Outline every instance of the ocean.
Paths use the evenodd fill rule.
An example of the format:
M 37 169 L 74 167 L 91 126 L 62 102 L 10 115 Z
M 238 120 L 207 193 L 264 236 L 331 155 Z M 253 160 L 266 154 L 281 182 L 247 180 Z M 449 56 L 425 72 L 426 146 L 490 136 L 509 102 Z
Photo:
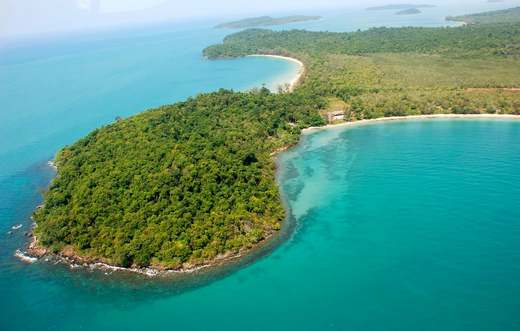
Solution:
M 212 62 L 202 58 L 201 49 L 222 40 L 231 31 L 212 29 L 209 23 L 184 23 L 104 31 L 3 44 L 0 50 L 0 261 L 0 330 L 141 330 L 147 328 L 183 330 L 255 330 L 276 329 L 320 330 L 325 329 L 424 330 L 499 330 L 520 328 L 517 312 L 520 305 L 520 214 L 518 209 L 520 192 L 520 122 L 497 120 L 451 120 L 398 122 L 329 130 L 305 135 L 300 145 L 281 156 L 279 181 L 296 229 L 272 253 L 217 274 L 179 280 L 175 282 L 87 271 L 43 262 L 27 265 L 14 257 L 15 250 L 26 245 L 31 213 L 41 201 L 41 193 L 55 174 L 47 163 L 59 149 L 96 128 L 147 109 L 222 88 L 245 90 L 264 85 L 273 89 L 297 71 L 297 65 L 283 60 L 257 57 Z M 417 17 L 397 17 L 388 12 L 340 11 L 323 14 L 323 20 L 290 26 L 315 30 L 348 31 L 376 26 L 446 26 L 443 16 L 468 12 L 462 7 L 436 8 Z M 483 4 L 476 11 L 509 4 Z M 22 229 L 10 229 L 20 223 Z

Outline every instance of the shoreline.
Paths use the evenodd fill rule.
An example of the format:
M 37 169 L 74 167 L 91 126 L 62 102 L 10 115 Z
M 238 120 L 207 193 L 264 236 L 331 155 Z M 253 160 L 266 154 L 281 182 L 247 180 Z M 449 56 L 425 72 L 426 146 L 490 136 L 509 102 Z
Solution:
M 39 261 L 61 263 L 72 269 L 82 268 L 89 271 L 97 270 L 102 272 L 113 271 L 124 272 L 144 275 L 148 277 L 184 275 L 187 275 L 203 271 L 209 272 L 237 264 L 247 260 L 247 257 L 253 257 L 264 252 L 272 242 L 275 242 L 278 235 L 283 232 L 282 230 L 270 233 L 261 241 L 249 248 L 242 249 L 237 252 L 227 252 L 219 255 L 210 261 L 205 261 L 199 264 L 193 264 L 185 263 L 182 267 L 175 269 L 168 269 L 155 266 L 141 267 L 124 267 L 113 265 L 100 259 L 84 257 L 77 255 L 72 251 L 65 249 L 57 253 L 50 252 L 49 249 L 38 244 L 38 240 L 33 230 L 36 225 L 35 223 L 29 235 L 31 239 L 24 250 L 18 248 L 13 255 L 22 262 L 32 264 Z
M 373 119 L 369 119 L 333 124 L 328 124 L 324 126 L 316 127 L 311 127 L 302 129 L 302 135 L 303 135 L 322 130 L 334 129 L 355 126 L 394 121 L 419 120 L 451 119 L 501 119 L 520 120 L 520 115 L 506 114 L 432 114 L 428 115 L 418 115 L 400 116 L 382 117 Z
M 234 265 L 246 260 L 248 256 L 254 258 L 258 254 L 262 254 L 263 249 L 268 248 L 277 242 L 277 237 L 287 231 L 291 224 L 286 219 L 282 225 L 282 229 L 267 236 L 260 242 L 250 248 L 240 250 L 239 252 L 222 254 L 214 259 L 197 265 L 188 264 L 177 269 L 163 269 L 152 266 L 139 268 L 135 267 L 123 267 L 112 265 L 101 260 L 84 258 L 69 252 L 52 253 L 38 244 L 37 238 L 32 232 L 30 241 L 25 251 L 17 250 L 14 255 L 23 262 L 32 263 L 42 260 L 47 261 L 53 260 L 66 265 L 71 269 L 83 268 L 87 270 L 114 271 L 126 272 L 144 275 L 150 277 L 162 276 L 185 275 L 203 271 L 217 270 L 223 267 Z M 501 114 L 432 114 L 428 115 L 395 116 L 341 123 L 302 129 L 300 138 L 307 134 L 323 130 L 349 128 L 349 127 L 395 121 L 449 119 L 501 119 L 520 120 L 520 115 Z M 278 157 L 283 153 L 298 145 L 298 143 L 276 149 L 271 155 L 277 164 Z M 290 208 L 285 202 L 286 218 L 290 217 Z M 53 161 L 49 161 L 48 165 L 57 171 L 57 168 Z
M 154 266 L 144 267 L 125 267 L 115 266 L 98 259 L 90 259 L 76 255 L 72 252 L 50 253 L 48 249 L 39 245 L 37 238 L 33 232 L 25 251 L 17 250 L 14 255 L 23 262 L 32 263 L 42 260 L 46 262 L 54 260 L 56 262 L 65 264 L 71 269 L 83 268 L 86 270 L 115 271 L 139 274 L 150 277 L 163 276 L 186 275 L 202 271 L 218 270 L 226 266 L 238 265 L 243 261 L 247 261 L 247 257 L 254 258 L 276 243 L 278 237 L 282 237 L 291 228 L 291 224 L 288 220 L 291 214 L 290 207 L 282 201 L 286 210 L 286 218 L 280 231 L 271 233 L 258 243 L 252 247 L 235 252 L 231 252 L 219 255 L 214 260 L 192 265 L 187 264 L 177 269 L 163 269 Z M 520 115 L 504 114 L 433 114 L 427 115 L 394 116 L 340 123 L 302 129 L 300 138 L 308 134 L 322 130 L 337 129 L 395 121 L 449 119 L 499 119 L 520 120 Z M 276 149 L 271 154 L 277 165 L 279 155 L 300 144 L 296 143 Z M 49 161 L 48 165 L 57 171 L 57 168 L 53 161 Z
M 92 260 L 70 253 L 67 254 L 63 252 L 55 253 L 49 252 L 48 249 L 39 245 L 36 236 L 33 234 L 30 242 L 25 251 L 17 250 L 14 255 L 23 262 L 32 263 L 42 260 L 46 262 L 52 261 L 66 265 L 71 269 L 75 269 L 82 268 L 86 270 L 115 271 L 132 273 L 144 275 L 150 277 L 186 274 L 194 273 L 202 270 L 216 268 L 229 264 L 241 259 L 249 250 L 245 252 L 241 251 L 235 254 L 224 254 L 212 261 L 198 265 L 187 266 L 177 269 L 163 269 L 156 267 L 123 267 L 110 264 L 101 260 L 93 259 Z
M 293 92 L 299 84 L 304 75 L 306 71 L 306 68 L 303 62 L 297 59 L 292 57 L 279 55 L 261 54 L 255 54 L 251 55 L 247 55 L 247 57 L 265 57 L 284 60 L 292 62 L 298 64 L 299 67 L 296 73 L 295 77 L 288 82 L 282 82 L 281 84 L 277 84 L 277 86 L 282 86 L 288 85 L 288 92 Z

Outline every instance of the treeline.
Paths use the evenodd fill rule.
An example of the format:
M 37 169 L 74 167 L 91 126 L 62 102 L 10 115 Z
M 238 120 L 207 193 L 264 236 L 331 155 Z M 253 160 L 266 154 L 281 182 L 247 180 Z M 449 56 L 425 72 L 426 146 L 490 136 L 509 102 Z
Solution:
M 352 120 L 385 116 L 443 113 L 520 113 L 520 93 L 500 89 L 511 87 L 520 88 L 520 23 L 474 25 L 452 28 L 378 28 L 349 33 L 311 32 L 299 30 L 285 31 L 275 31 L 256 29 L 248 30 L 226 37 L 222 44 L 209 47 L 203 51 L 208 58 L 234 57 L 252 54 L 278 54 L 296 57 L 305 62 L 308 71 L 299 89 L 326 97 L 338 98 L 347 104 L 348 118 Z
M 36 234 L 41 244 L 52 248 L 55 252 L 72 248 L 76 254 L 124 266 L 145 266 L 152 265 L 163 268 L 178 268 L 187 262 L 195 264 L 213 259 L 218 255 L 250 247 L 279 229 L 285 216 L 275 181 L 275 169 L 270 155 L 276 148 L 297 142 L 302 127 L 324 124 L 317 111 L 326 105 L 319 97 L 300 93 L 276 95 L 265 89 L 248 93 L 238 93 L 224 90 L 214 93 L 201 95 L 184 102 L 152 110 L 97 130 L 60 152 L 56 160 L 60 172 L 46 193 L 44 207 L 36 212 Z
M 349 33 L 319 32 L 311 32 L 302 30 L 276 31 L 257 29 L 246 30 L 226 37 L 222 44 L 208 47 L 204 51 L 204 55 L 211 58 L 235 57 L 258 53 L 303 53 L 316 55 L 329 54 L 338 54 L 361 55 L 376 53 L 412 53 L 435 54 L 454 56 L 482 56 L 489 55 L 520 56 L 520 23 L 509 24 L 470 25 L 465 27 L 451 28 L 421 28 L 417 27 L 395 28 L 373 28 L 368 30 Z
M 468 24 L 487 24 L 516 23 L 520 23 L 520 6 L 515 8 L 481 13 L 469 15 L 457 16 L 450 16 L 446 19 L 452 21 L 464 22 Z
M 469 92 L 445 91 L 436 91 L 433 93 L 426 93 L 423 91 L 417 91 L 405 93 L 400 92 L 376 93 L 368 93 L 354 97 L 350 101 L 350 106 L 348 114 L 350 120 L 371 119 L 392 116 L 427 115 L 436 114 L 513 114 L 520 115 L 520 100 L 518 93 L 508 92 L 487 92 L 483 93 Z

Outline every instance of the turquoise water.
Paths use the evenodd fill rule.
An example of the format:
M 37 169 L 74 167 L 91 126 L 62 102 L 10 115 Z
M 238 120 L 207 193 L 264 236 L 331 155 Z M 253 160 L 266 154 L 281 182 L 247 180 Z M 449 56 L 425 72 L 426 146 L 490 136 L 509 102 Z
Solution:
M 27 243 L 24 233 L 30 224 L 29 215 L 41 200 L 40 193 L 55 173 L 46 164 L 57 150 L 97 127 L 154 106 L 181 100 L 198 93 L 223 87 L 243 90 L 264 84 L 272 86 L 295 70 L 295 64 L 280 60 L 253 58 L 224 61 L 205 61 L 201 56 L 201 49 L 222 39 L 228 31 L 214 30 L 200 23 L 182 26 L 167 25 L 15 43 L 0 48 L 0 299 L 0 330 L 141 330 L 149 328 L 181 330 L 349 329 L 354 330 L 505 330 L 519 329 L 520 287 L 520 200 L 520 122 L 487 120 L 443 121 L 391 123 L 320 132 L 306 136 L 298 147 L 280 157 L 280 184 L 292 214 L 290 223 L 295 226 L 281 245 L 271 253 L 235 267 L 172 282 L 125 275 L 72 270 L 64 266 L 41 263 L 26 265 L 13 257 L 13 252 Z M 437 25 L 445 24 L 440 13 L 432 12 L 420 18 L 396 18 L 392 15 L 370 14 L 361 20 L 356 12 L 329 13 L 324 20 L 297 27 L 346 31 L 377 25 Z M 24 228 L 7 234 L 12 225 L 22 223 Z
M 0 50 L 0 97 L 2 108 L 0 115 L 2 126 L 0 133 L 0 158 L 9 161 L 0 163 L 0 180 L 33 162 L 49 157 L 66 142 L 72 142 L 94 128 L 112 121 L 118 116 L 127 116 L 149 108 L 181 100 L 198 93 L 216 90 L 220 88 L 247 89 L 264 84 L 268 86 L 280 77 L 298 69 L 294 63 L 281 60 L 256 57 L 222 61 L 209 61 L 202 58 L 201 50 L 208 45 L 219 42 L 226 35 L 226 31 L 197 27 L 167 26 L 129 31 L 106 32 L 100 35 L 85 35 L 12 46 Z
M 520 275 L 520 121 L 482 120 L 437 120 L 380 124 L 325 131 L 306 136 L 298 147 L 282 155 L 280 162 L 280 182 L 298 225 L 292 236 L 270 255 L 210 283 L 171 284 L 155 281 L 126 280 L 48 265 L 16 266 L 18 277 L 9 284 L 2 284 L 2 298 L 10 297 L 10 305 L 3 307 L 5 329 L 112 330 L 168 329 L 175 330 L 454 330 L 519 330 Z

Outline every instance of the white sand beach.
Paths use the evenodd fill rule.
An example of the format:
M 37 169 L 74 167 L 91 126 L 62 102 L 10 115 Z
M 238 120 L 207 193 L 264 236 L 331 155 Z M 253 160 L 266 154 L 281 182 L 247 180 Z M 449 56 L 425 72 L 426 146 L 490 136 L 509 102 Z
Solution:
M 520 120 L 520 115 L 516 115 L 506 114 L 503 115 L 499 114 L 433 114 L 429 115 L 419 115 L 401 116 L 385 117 L 373 119 L 355 121 L 353 122 L 347 122 L 335 124 L 331 124 L 319 127 L 312 127 L 301 130 L 303 134 L 326 129 L 340 128 L 345 127 L 369 124 L 380 122 L 392 121 L 413 120 L 443 119 L 497 119 Z
M 274 55 L 268 55 L 257 54 L 253 55 L 249 55 L 249 57 L 266 57 L 286 60 L 298 64 L 298 70 L 296 70 L 292 76 L 288 81 L 284 81 L 276 82 L 276 86 L 283 86 L 287 84 L 289 88 L 289 92 L 292 92 L 296 88 L 299 83 L 305 72 L 305 68 L 304 64 L 300 60 L 293 58 L 284 56 Z

